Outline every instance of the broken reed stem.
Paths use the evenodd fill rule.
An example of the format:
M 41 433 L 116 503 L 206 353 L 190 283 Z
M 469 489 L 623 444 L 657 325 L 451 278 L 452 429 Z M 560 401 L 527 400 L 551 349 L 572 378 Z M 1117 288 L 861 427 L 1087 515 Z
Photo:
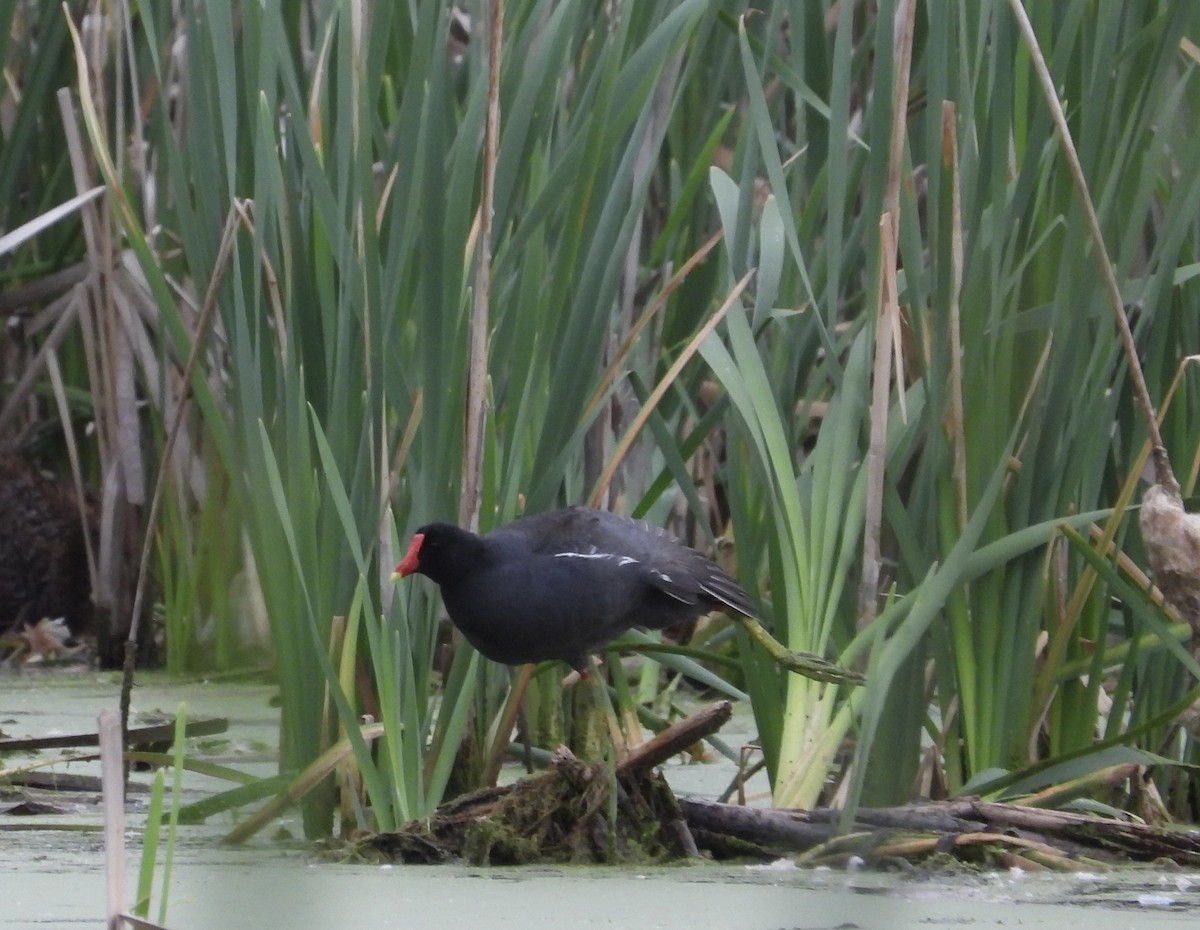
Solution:
M 880 540 L 888 413 L 892 374 L 892 346 L 899 333 L 899 311 L 896 270 L 900 208 L 900 195 L 916 0 L 907 0 L 896 14 L 899 31 L 896 37 L 896 65 L 887 179 L 880 222 L 879 259 L 879 277 L 869 443 L 867 458 L 867 497 L 865 507 L 863 545 L 863 566 L 858 599 L 858 622 L 861 629 L 873 621 L 877 612 L 876 598 L 880 573 Z M 898 389 L 903 403 L 903 386 Z
M 956 125 L 956 108 L 953 102 L 944 100 L 942 112 L 942 150 L 943 170 L 951 179 L 950 225 L 951 229 L 951 288 L 949 296 L 950 338 L 950 405 L 952 421 L 953 461 L 953 476 L 957 499 L 958 531 L 964 531 L 968 521 L 966 464 L 965 421 L 963 394 L 961 319 L 960 302 L 964 264 L 961 213 L 961 197 Z
M 880 574 L 880 539 L 888 414 L 888 402 L 891 386 L 891 345 L 898 315 L 895 266 L 896 250 L 894 231 L 897 225 L 892 213 L 885 213 L 880 222 L 880 272 L 870 415 L 870 434 L 867 457 L 867 490 L 864 522 L 863 565 L 858 604 L 858 625 L 862 629 L 873 621 L 877 612 L 876 597 Z

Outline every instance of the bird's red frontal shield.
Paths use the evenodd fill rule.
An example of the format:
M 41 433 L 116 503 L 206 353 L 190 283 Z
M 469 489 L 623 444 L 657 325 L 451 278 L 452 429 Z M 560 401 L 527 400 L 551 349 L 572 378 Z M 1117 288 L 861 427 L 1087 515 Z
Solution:
M 416 571 L 419 563 L 419 552 L 425 536 L 419 533 L 412 538 L 408 552 L 396 568 L 392 578 L 403 578 Z

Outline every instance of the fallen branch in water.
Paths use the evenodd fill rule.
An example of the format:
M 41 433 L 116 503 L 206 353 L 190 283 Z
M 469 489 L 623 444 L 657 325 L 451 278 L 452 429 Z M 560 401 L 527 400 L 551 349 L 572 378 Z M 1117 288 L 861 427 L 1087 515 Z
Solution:
M 963 858 L 992 856 L 1013 865 L 1067 869 L 1097 867 L 1104 862 L 1169 860 L 1184 866 L 1200 866 L 1200 830 L 1158 826 L 1076 813 L 970 799 L 923 803 L 891 808 L 859 810 L 850 833 L 838 834 L 839 810 L 823 809 L 808 811 L 750 808 L 686 798 L 679 804 L 699 845 L 717 854 L 773 857 L 798 854 L 804 864 L 842 863 L 856 855 L 872 865 L 898 858 L 919 859 L 940 851 Z

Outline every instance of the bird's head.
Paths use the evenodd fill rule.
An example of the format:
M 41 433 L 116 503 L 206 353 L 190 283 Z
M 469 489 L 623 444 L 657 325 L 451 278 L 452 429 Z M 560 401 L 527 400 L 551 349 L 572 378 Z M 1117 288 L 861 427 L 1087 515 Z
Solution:
M 413 573 L 423 574 L 440 584 L 457 579 L 479 563 L 484 547 L 481 538 L 452 524 L 436 523 L 420 527 L 412 538 L 407 552 L 391 576 L 394 583 Z

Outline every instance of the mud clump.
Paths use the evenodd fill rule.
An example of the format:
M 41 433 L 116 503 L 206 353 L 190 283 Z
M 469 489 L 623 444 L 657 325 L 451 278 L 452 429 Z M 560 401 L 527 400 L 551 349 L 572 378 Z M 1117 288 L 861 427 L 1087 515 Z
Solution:
M 0 452 L 0 634 L 22 632 L 43 620 L 63 617 L 73 636 L 90 635 L 96 633 L 96 617 L 92 599 L 83 521 L 77 495 L 72 487 L 43 477 L 30 463 L 12 453 Z M 85 499 L 84 506 L 93 529 L 98 518 L 98 506 Z

